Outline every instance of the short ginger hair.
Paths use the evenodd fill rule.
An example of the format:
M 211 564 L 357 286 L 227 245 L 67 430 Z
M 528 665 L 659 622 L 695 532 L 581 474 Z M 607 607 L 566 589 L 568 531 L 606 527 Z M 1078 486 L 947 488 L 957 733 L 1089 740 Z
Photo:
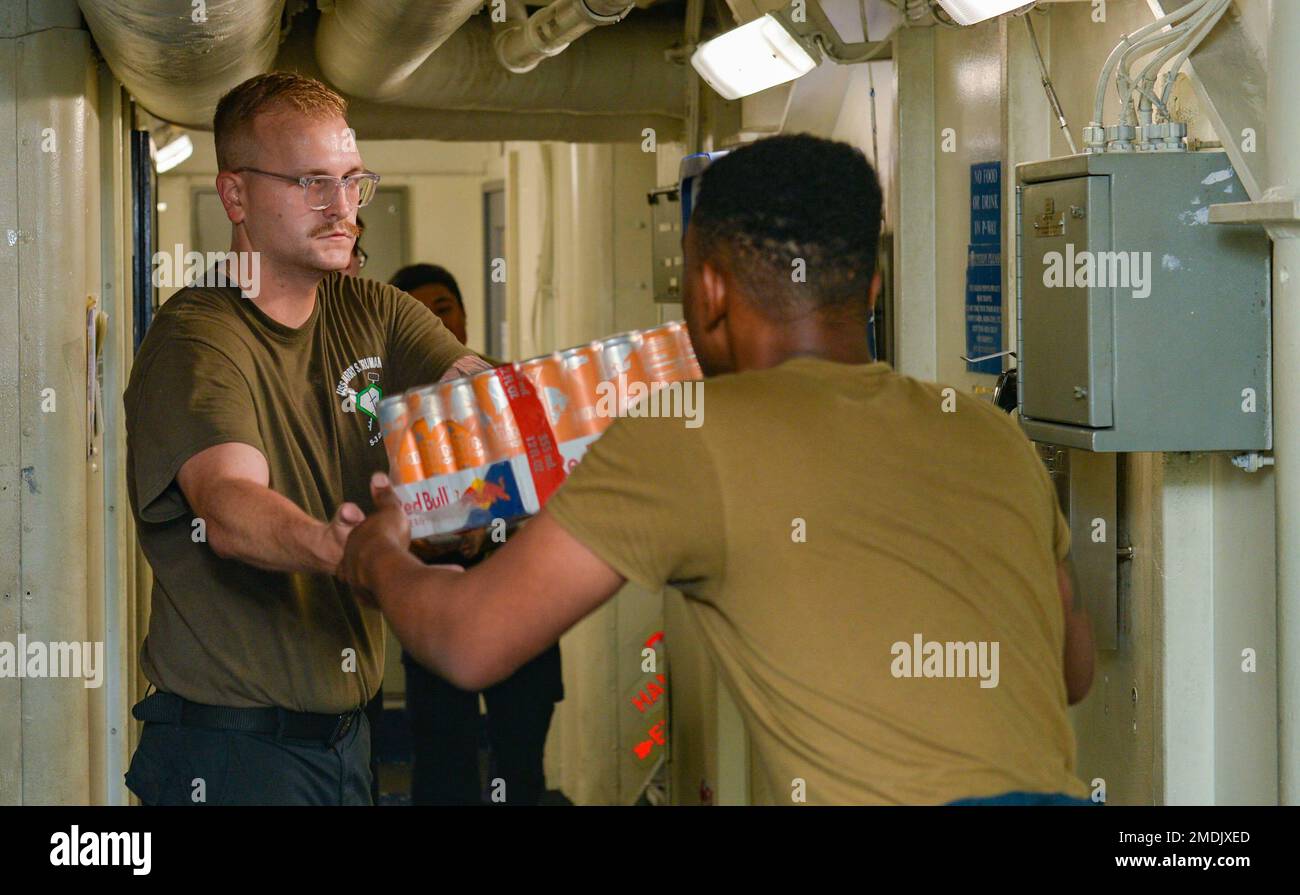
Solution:
M 217 104 L 213 123 L 214 139 L 219 170 L 227 171 L 248 163 L 252 148 L 251 139 L 253 123 L 258 115 L 291 110 L 318 120 L 347 114 L 347 100 L 320 81 L 290 72 L 277 71 L 254 76 L 228 91 Z

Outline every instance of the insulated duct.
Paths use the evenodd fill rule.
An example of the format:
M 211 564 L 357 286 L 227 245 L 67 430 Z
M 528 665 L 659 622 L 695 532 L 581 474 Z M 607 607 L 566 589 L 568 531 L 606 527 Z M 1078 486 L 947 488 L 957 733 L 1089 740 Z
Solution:
M 330 83 L 338 89 L 376 101 L 397 100 L 403 95 L 405 82 L 459 28 L 483 5 L 483 0 L 334 0 L 321 4 L 322 14 L 316 33 L 316 55 Z
M 681 40 L 681 24 L 674 16 L 638 14 L 636 24 L 596 30 L 527 75 L 508 73 L 496 59 L 491 25 L 486 16 L 471 17 L 403 80 L 394 82 L 389 66 L 372 67 L 370 51 L 339 52 L 333 44 L 323 45 L 318 35 L 316 58 L 328 82 L 357 97 L 420 108 L 510 112 L 566 112 L 582 114 L 649 114 L 683 118 L 685 65 L 667 61 L 664 53 Z
M 669 11 L 639 12 L 634 23 L 597 30 L 527 75 L 511 74 L 497 61 L 489 16 L 468 16 L 469 0 L 335 0 L 318 13 L 308 6 L 280 46 L 283 0 L 211 0 L 197 8 L 188 0 L 79 0 L 79 5 L 110 68 L 146 110 L 167 121 L 207 131 L 218 98 L 246 78 L 275 69 L 295 70 L 329 83 L 350 99 L 349 123 L 368 139 L 422 138 L 452 140 L 560 140 L 584 142 L 641 141 L 645 128 L 654 128 L 661 140 L 679 137 L 684 119 L 685 65 L 667 60 L 666 51 L 681 43 L 681 21 Z
M 540 109 L 467 109 L 374 102 L 344 91 L 349 103 L 348 120 L 360 139 L 429 139 L 453 141 L 550 140 L 569 142 L 641 142 L 644 128 L 654 128 L 660 141 L 679 138 L 684 123 L 681 110 L 653 113 L 620 110 L 608 113 L 579 113 L 564 108 Z M 296 28 L 289 34 L 274 67 L 328 81 L 317 61 L 310 32 Z M 526 76 L 510 76 L 496 65 L 495 72 L 519 80 L 547 77 L 541 70 Z M 446 46 L 435 54 L 435 58 L 445 52 Z
M 146 109 L 162 119 L 189 127 L 209 129 L 217 101 L 225 92 L 248 78 L 271 69 L 278 50 L 283 0 L 209 0 L 197 7 L 187 0 L 79 0 L 79 5 L 97 45 L 113 73 Z

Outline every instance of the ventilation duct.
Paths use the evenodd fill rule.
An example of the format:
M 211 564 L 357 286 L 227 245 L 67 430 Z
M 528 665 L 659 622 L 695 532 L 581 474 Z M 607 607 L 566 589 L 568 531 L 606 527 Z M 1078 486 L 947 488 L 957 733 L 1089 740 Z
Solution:
M 143 106 L 159 118 L 189 127 L 210 129 L 213 111 L 220 96 L 243 80 L 271 69 L 278 50 L 283 0 L 209 0 L 197 7 L 188 0 L 79 0 L 80 7 L 98 47 L 112 71 Z
M 470 0 L 337 0 L 300 16 L 280 47 L 284 0 L 211 0 L 197 8 L 188 0 L 80 0 L 80 7 L 110 68 L 145 109 L 162 119 L 196 129 L 209 129 L 216 102 L 226 91 L 251 76 L 274 69 L 294 70 L 330 83 L 350 100 L 349 122 L 367 139 L 417 138 L 488 141 L 497 140 L 640 141 L 646 128 L 653 128 L 662 140 L 679 136 L 685 117 L 685 65 L 667 57 L 682 42 L 680 17 L 657 11 L 642 12 L 615 28 L 598 28 L 525 75 L 508 72 L 496 58 L 493 29 L 487 15 L 474 16 Z
M 419 108 L 595 114 L 656 114 L 684 118 L 685 66 L 666 60 L 665 53 L 681 40 L 681 23 L 671 16 L 644 14 L 617 27 L 597 29 L 527 74 L 510 73 L 497 61 L 491 24 L 485 16 L 472 17 L 400 81 L 393 79 L 394 65 L 371 66 L 371 54 L 383 51 L 364 44 L 350 53 L 317 34 L 316 59 L 328 82 L 357 97 Z M 328 14 L 321 18 L 325 35 L 334 33 L 324 27 Z

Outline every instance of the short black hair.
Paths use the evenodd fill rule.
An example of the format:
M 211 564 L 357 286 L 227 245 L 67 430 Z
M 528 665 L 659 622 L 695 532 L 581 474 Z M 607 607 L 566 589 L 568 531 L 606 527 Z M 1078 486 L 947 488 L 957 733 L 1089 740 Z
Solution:
M 420 263 L 401 268 L 390 278 L 390 284 L 408 293 L 414 289 L 427 285 L 443 285 L 454 295 L 461 310 L 465 310 L 460 289 L 454 276 L 446 269 L 439 265 Z
M 877 175 L 861 151 L 845 143 L 800 134 L 774 136 L 743 146 L 716 160 L 704 172 L 690 223 L 702 259 L 725 264 L 759 309 L 775 319 L 787 319 L 818 311 L 867 318 L 869 290 L 875 272 L 881 226 L 882 194 Z

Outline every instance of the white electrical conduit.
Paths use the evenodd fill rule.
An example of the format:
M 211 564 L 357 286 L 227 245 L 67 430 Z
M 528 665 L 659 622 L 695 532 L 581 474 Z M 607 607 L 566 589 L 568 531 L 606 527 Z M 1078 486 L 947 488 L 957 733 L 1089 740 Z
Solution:
M 1103 66 L 1096 87 L 1092 125 L 1101 127 L 1103 123 L 1105 90 L 1113 75 L 1126 47 L 1131 47 L 1134 43 L 1163 28 L 1182 21 L 1201 9 L 1210 0 L 1193 0 L 1193 2 L 1123 37 L 1112 51 Z
M 1182 53 L 1181 59 L 1185 60 L 1191 49 L 1200 43 L 1229 6 L 1231 0 L 1210 0 L 1189 23 L 1189 33 L 1185 40 L 1173 43 L 1157 54 L 1142 71 L 1136 90 L 1141 94 L 1140 111 L 1141 124 L 1151 123 L 1151 108 L 1154 99 L 1164 111 L 1164 104 L 1151 93 L 1160 70 L 1170 59 Z M 1177 68 L 1171 68 L 1171 75 L 1177 75 Z
M 1104 123 L 1104 96 L 1106 87 L 1112 75 L 1118 76 L 1119 65 L 1136 51 L 1144 56 L 1155 44 L 1163 45 L 1169 34 L 1180 32 L 1174 26 L 1194 15 L 1212 0 L 1194 0 L 1181 8 L 1121 38 L 1103 66 L 1097 85 L 1093 124 L 1100 125 Z M 1122 105 L 1129 102 L 1129 92 L 1120 96 Z M 1171 28 L 1171 32 L 1161 32 L 1167 26 Z
M 283 0 L 207 0 L 203 10 L 203 21 L 197 22 L 191 17 L 199 11 L 189 0 L 79 0 L 79 5 L 101 54 L 114 74 L 142 106 L 160 118 L 189 127 L 210 129 L 217 100 L 227 91 L 247 79 L 271 69 L 280 43 L 280 24 Z
M 1133 89 L 1138 105 L 1137 121 L 1144 125 L 1153 123 L 1152 107 L 1158 108 L 1165 118 L 1169 117 L 1165 98 L 1157 97 L 1153 91 L 1155 83 L 1160 71 L 1170 59 L 1180 55 L 1184 61 L 1191 49 L 1197 46 L 1229 5 L 1230 0 L 1210 0 L 1203 10 L 1185 24 L 1187 31 L 1184 38 L 1166 47 L 1147 63 Z M 1169 68 L 1170 86 L 1182 63 Z
M 623 19 L 635 5 L 629 0 L 556 0 L 523 21 L 514 22 L 498 31 L 494 39 L 497 57 L 505 69 L 514 73 L 530 72 L 541 61 L 564 51 L 573 40 L 600 26 L 615 24 Z
M 1226 0 L 1205 0 L 1204 5 L 1189 19 L 1176 29 L 1181 35 L 1178 40 L 1166 46 L 1158 53 L 1148 59 L 1135 82 L 1134 91 L 1143 93 L 1154 98 L 1150 91 L 1160 71 L 1170 59 L 1174 58 L 1195 40 L 1208 19 L 1214 14 L 1216 10 Z
M 1132 123 L 1132 95 L 1136 88 L 1132 73 L 1132 60 L 1142 57 L 1183 38 L 1186 34 L 1187 22 L 1174 28 L 1148 37 L 1132 46 L 1123 55 L 1117 67 L 1116 76 L 1116 88 L 1121 104 L 1121 123 Z
M 1167 105 L 1172 95 L 1173 86 L 1180 70 L 1197 46 L 1202 43 L 1228 10 L 1231 5 L 1231 0 L 1222 0 L 1221 7 L 1206 24 L 1200 33 L 1190 40 L 1183 52 L 1175 61 L 1166 74 L 1166 83 L 1161 98 L 1162 103 Z
M 1116 86 L 1121 105 L 1120 125 L 1134 125 L 1138 123 L 1137 103 L 1139 99 L 1156 100 L 1149 86 L 1143 83 L 1141 72 L 1135 79 L 1128 70 L 1117 73 Z M 1143 55 L 1162 52 L 1174 44 L 1172 52 L 1176 52 L 1189 35 L 1185 24 L 1169 33 L 1169 40 L 1145 42 Z M 1149 115 L 1141 123 L 1150 124 Z M 1162 112 L 1166 111 L 1161 103 L 1159 107 Z M 1141 71 L 1146 71 L 1145 65 Z

